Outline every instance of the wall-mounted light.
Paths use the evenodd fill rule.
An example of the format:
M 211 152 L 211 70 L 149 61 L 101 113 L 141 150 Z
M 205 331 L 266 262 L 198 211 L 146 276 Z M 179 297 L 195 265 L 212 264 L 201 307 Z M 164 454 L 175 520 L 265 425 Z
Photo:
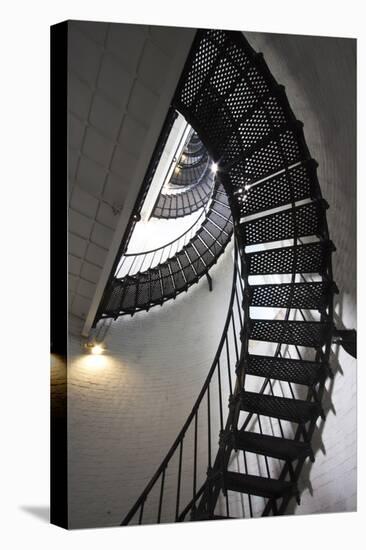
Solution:
M 212 173 L 216 174 L 217 170 L 218 172 L 218 167 L 217 163 L 212 163 L 211 165 L 211 169 Z
M 88 342 L 85 346 L 90 352 L 93 355 L 100 355 L 102 354 L 104 350 L 104 346 L 95 342 Z

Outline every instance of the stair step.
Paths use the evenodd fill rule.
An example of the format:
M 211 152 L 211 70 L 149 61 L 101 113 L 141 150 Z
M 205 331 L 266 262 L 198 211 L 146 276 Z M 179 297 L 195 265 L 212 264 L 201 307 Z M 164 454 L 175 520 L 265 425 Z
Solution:
M 164 263 L 160 265 L 160 270 L 162 279 L 162 283 L 164 295 L 164 297 L 171 297 L 175 295 L 174 280 L 171 274 L 171 272 L 169 268 L 168 262 Z
M 331 326 L 329 322 L 297 321 L 263 320 L 251 320 L 249 326 L 249 338 L 253 340 L 281 343 L 300 346 L 317 348 L 323 346 L 327 339 Z
M 301 424 L 317 418 L 321 412 L 321 408 L 319 403 L 300 400 L 256 393 L 243 390 L 240 395 L 240 406 L 241 410 L 253 413 Z
M 327 305 L 328 299 L 333 288 L 332 282 L 304 282 L 296 283 L 253 285 L 249 287 L 251 296 L 250 301 L 250 306 L 257 307 L 300 308 L 305 309 L 322 309 Z
M 297 494 L 297 488 L 295 483 L 291 482 L 251 475 L 232 472 L 226 472 L 224 475 L 224 484 L 226 489 L 229 490 L 267 498 L 279 498 L 284 496 L 295 495 Z
M 248 253 L 246 257 L 249 275 L 285 274 L 300 273 L 322 273 L 325 271 L 329 254 L 334 249 L 334 245 L 329 241 L 324 241 L 320 242 L 312 243 L 297 246 L 281 247 L 258 252 Z
M 145 272 L 141 272 L 136 275 L 137 283 L 136 299 L 135 308 L 143 308 L 150 303 L 150 272 L 149 271 Z
M 253 180 L 260 179 L 265 176 L 268 171 L 268 163 L 263 163 L 263 158 L 271 158 L 271 168 L 273 173 L 278 171 L 284 167 L 284 161 L 283 157 L 279 152 L 276 156 L 273 151 L 275 146 L 286 151 L 288 166 L 303 161 L 303 155 L 299 143 L 303 137 L 302 124 L 296 120 L 284 122 L 273 129 L 269 126 L 262 131 L 262 129 L 256 131 L 253 127 L 253 133 L 251 134 L 247 125 L 246 131 L 245 142 L 241 141 L 239 148 L 237 144 L 238 140 L 234 132 L 231 139 L 226 140 L 224 147 L 220 156 L 220 165 L 222 169 L 232 168 L 233 165 L 240 167 L 245 174 Z M 241 125 L 241 131 L 243 131 L 243 125 Z
M 324 229 L 324 221 L 325 201 L 321 200 L 281 211 L 253 220 L 240 224 L 240 231 L 243 237 L 245 245 L 251 245 L 278 241 L 292 238 L 296 236 L 300 237 L 313 236 L 311 235 L 321 236 Z
M 150 270 L 150 301 L 155 303 L 160 301 L 163 297 L 162 293 L 161 276 L 160 269 L 158 268 L 154 268 Z
M 252 215 L 264 211 L 289 204 L 293 201 L 299 201 L 313 196 L 317 186 L 316 171 L 316 163 L 312 160 L 309 161 L 291 168 L 286 171 L 271 177 L 264 181 L 249 188 L 244 201 L 239 202 L 240 213 L 241 217 Z
M 304 458 L 312 454 L 309 444 L 305 442 L 292 440 L 279 437 L 244 431 L 245 432 L 237 432 L 233 437 L 233 446 L 236 450 L 240 450 L 250 452 L 283 460 L 289 460 L 291 461 Z
M 187 255 L 184 250 L 182 250 L 176 254 L 176 257 L 179 261 L 180 267 L 182 268 L 184 275 L 185 281 L 190 282 L 194 280 L 196 276 L 196 273 L 193 268 L 190 259 Z
M 246 374 L 290 382 L 310 386 L 314 385 L 325 378 L 325 369 L 322 363 L 285 358 L 257 355 L 253 354 L 248 356 L 246 368 Z
M 181 267 L 176 257 L 173 257 L 169 259 L 167 263 L 169 264 L 174 282 L 175 291 L 176 290 L 181 290 L 185 288 L 187 284 L 182 271 Z

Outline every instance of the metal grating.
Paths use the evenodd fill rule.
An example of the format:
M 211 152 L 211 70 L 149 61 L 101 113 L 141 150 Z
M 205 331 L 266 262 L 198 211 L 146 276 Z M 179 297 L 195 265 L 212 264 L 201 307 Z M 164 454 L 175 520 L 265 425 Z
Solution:
M 327 322 L 283 321 L 273 320 L 275 321 L 263 320 L 252 320 L 250 324 L 249 335 L 250 339 L 272 342 L 279 342 L 287 344 L 317 348 L 323 346 L 326 341 L 330 327 Z
M 320 363 L 283 358 L 257 355 L 249 355 L 246 370 L 246 374 L 275 379 L 312 386 L 325 376 L 324 366 Z
M 240 405 L 242 410 L 259 414 L 266 416 L 272 417 L 299 423 L 304 423 L 319 416 L 320 412 L 320 408 L 319 404 L 300 400 L 278 397 L 250 392 L 243 391 L 240 396 Z
M 277 248 L 253 253 L 247 253 L 246 258 L 249 275 L 282 274 L 303 273 L 323 273 L 326 267 L 327 255 L 331 248 L 330 242 L 317 242 L 304 245 Z
M 250 286 L 251 294 L 250 305 L 257 307 L 299 308 L 306 309 L 321 309 L 326 305 L 331 285 L 325 282 L 305 282 L 307 283 L 256 285 Z

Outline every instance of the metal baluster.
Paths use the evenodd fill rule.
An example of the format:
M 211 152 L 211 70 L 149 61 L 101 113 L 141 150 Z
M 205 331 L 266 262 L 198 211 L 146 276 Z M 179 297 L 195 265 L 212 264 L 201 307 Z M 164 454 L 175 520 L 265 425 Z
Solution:
M 159 507 L 158 514 L 157 523 L 160 523 L 161 517 L 161 513 L 163 497 L 164 489 L 165 477 L 166 469 L 165 467 L 162 473 L 162 477 L 159 502 Z
M 210 385 L 208 385 L 207 390 L 207 406 L 208 414 L 207 412 L 208 418 L 208 465 L 210 469 L 211 467 L 211 423 L 210 402 Z
M 237 340 L 236 330 L 235 323 L 234 315 L 233 312 L 231 317 L 232 321 L 233 328 L 234 342 L 235 346 L 236 360 L 238 361 L 239 356 Z
M 223 408 L 222 401 L 221 382 L 221 376 L 220 363 L 220 359 L 218 359 L 218 365 L 217 369 L 218 375 L 218 381 L 219 395 L 220 415 L 220 425 L 222 431 L 223 429 Z
M 139 518 L 139 523 L 141 526 L 143 516 L 145 501 L 146 500 L 145 498 L 141 504 Z
M 268 461 L 268 457 L 265 455 L 264 455 L 266 467 L 267 473 L 268 478 L 271 478 L 270 473 Z M 260 415 L 258 415 L 258 419 L 259 429 L 262 436 L 263 434 L 262 425 Z
M 133 266 L 137 257 L 136 255 L 133 257 L 133 261 L 132 261 L 128 271 L 127 276 L 129 276 Z
M 117 278 L 118 278 L 120 274 L 123 269 L 124 264 L 126 260 L 126 256 L 123 256 L 121 261 L 120 264 L 119 268 L 115 276 Z
M 176 504 L 176 508 L 175 521 L 177 521 L 179 516 L 180 493 L 181 485 L 182 462 L 183 448 L 183 438 L 180 443 L 179 459 L 178 476 L 177 495 Z
M 230 516 L 229 501 L 227 491 L 225 496 L 226 504 L 226 514 L 228 518 Z
M 250 516 L 253 517 L 253 512 L 252 505 L 251 496 L 252 495 L 248 494 L 249 508 L 250 512 Z M 248 472 L 247 461 L 246 457 L 246 453 L 247 452 L 243 451 L 244 464 L 245 468 L 245 473 L 247 476 Z
M 242 331 L 243 329 L 243 323 L 242 314 L 242 310 L 240 306 L 239 301 L 237 290 L 237 287 L 235 290 L 236 303 L 238 312 L 239 322 L 240 320 L 240 327 Z
M 154 251 L 151 262 L 150 263 L 150 268 L 154 267 L 153 265 L 156 253 L 156 251 Z
M 230 391 L 230 395 L 234 394 L 233 393 L 232 388 L 231 367 L 230 360 L 230 355 L 228 339 L 227 334 L 225 340 L 226 347 L 227 365 L 228 373 L 229 385 Z
M 243 493 L 240 493 L 240 498 L 242 510 L 242 517 L 245 517 L 244 497 Z M 239 460 L 239 454 L 237 451 L 236 455 L 236 459 L 237 471 L 240 475 L 241 472 Z
M 142 258 L 142 263 L 141 263 L 139 268 L 139 272 L 142 272 L 143 270 L 142 268 L 144 264 L 146 257 L 146 255 L 143 255 Z
M 194 503 L 195 501 L 197 485 L 197 441 L 198 421 L 198 411 L 196 411 L 195 416 L 194 437 L 194 466 L 193 487 L 193 495 Z
M 277 418 L 279 426 L 282 438 L 284 438 L 284 432 L 282 426 L 281 420 Z M 272 396 L 274 396 L 273 388 L 272 384 L 271 379 L 268 379 L 271 393 Z

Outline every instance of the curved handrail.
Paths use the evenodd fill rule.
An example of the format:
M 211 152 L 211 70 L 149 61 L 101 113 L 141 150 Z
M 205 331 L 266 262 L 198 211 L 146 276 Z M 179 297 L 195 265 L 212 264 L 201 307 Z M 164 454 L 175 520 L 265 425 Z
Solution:
M 143 506 L 149 494 L 159 479 L 166 469 L 171 459 L 181 444 L 188 430 L 191 426 L 194 419 L 197 418 L 197 414 L 204 397 L 208 390 L 210 383 L 219 363 L 220 357 L 228 337 L 228 331 L 233 318 L 233 311 L 235 296 L 237 299 L 237 280 L 240 273 L 238 266 L 238 249 L 235 241 L 234 264 L 232 282 L 232 286 L 227 315 L 219 344 L 210 368 L 204 383 L 193 407 L 187 419 L 171 447 L 155 473 L 142 493 L 121 523 L 121 525 L 127 525 L 135 515 L 138 510 Z M 194 501 L 202 493 L 202 487 L 194 496 Z M 179 511 L 177 511 L 176 518 L 180 517 Z M 142 517 L 139 518 L 141 523 Z
M 283 174 L 290 191 L 290 197 L 286 196 L 291 208 L 291 221 L 293 242 L 292 287 L 289 298 L 281 309 L 292 303 L 297 262 L 299 237 L 297 232 L 300 223 L 296 216 L 296 204 L 300 199 L 295 193 L 296 186 L 289 173 L 295 162 L 303 163 L 311 158 L 301 129 L 302 125 L 297 122 L 282 88 L 278 85 L 261 55 L 254 51 L 241 33 L 222 31 L 202 31 L 197 32 L 196 40 L 178 87 L 178 100 L 175 105 L 195 129 L 223 173 L 224 184 L 231 201 L 235 222 L 240 221 L 241 203 L 233 196 L 232 181 L 242 170 L 242 182 L 241 186 L 242 200 L 246 199 L 247 184 L 254 183 L 261 178 L 274 177 L 280 168 L 284 168 Z M 249 312 L 251 302 L 249 288 L 243 300 L 245 325 L 242 342 L 241 359 L 238 368 L 238 386 L 245 391 L 245 375 L 252 322 Z M 268 128 L 259 139 L 247 124 L 248 136 L 242 140 L 243 131 L 239 132 L 239 124 L 244 123 L 261 109 Z M 317 362 L 328 363 L 331 335 L 329 318 L 332 314 L 332 293 L 325 299 L 330 311 L 326 315 L 322 306 L 321 321 L 328 322 L 325 351 L 321 351 L 313 346 Z M 234 91 L 242 80 L 250 91 L 248 104 L 254 101 L 245 113 L 243 99 L 237 113 L 232 110 Z M 218 78 L 220 63 L 225 55 L 232 70 L 226 91 L 222 93 L 215 88 L 214 80 Z M 236 236 L 240 241 L 242 255 L 244 284 L 248 284 L 248 272 L 245 233 L 239 231 L 235 223 Z M 224 445 L 216 458 L 221 460 L 216 466 L 223 476 L 228 465 L 230 445 Z M 284 498 L 279 510 L 273 498 L 268 501 L 262 514 L 283 513 L 291 496 Z M 201 63 L 207 67 L 207 75 L 204 88 L 197 80 L 197 74 L 192 67 L 201 54 Z M 312 189 L 306 197 L 314 200 L 315 196 L 321 197 L 320 189 L 316 174 L 312 174 L 311 183 Z M 306 430 L 300 425 L 294 439 L 303 437 L 306 442 L 311 436 L 315 419 Z M 237 429 L 239 405 L 237 400 L 235 418 L 229 411 L 228 431 Z M 324 270 L 320 274 L 323 280 L 331 274 L 331 260 L 329 255 L 324 258 Z M 321 400 L 324 382 L 320 382 L 316 396 L 310 389 L 307 400 Z M 292 481 L 297 481 L 304 459 L 299 461 L 290 476 Z M 210 42 L 216 56 L 207 55 L 202 45 Z M 281 354 L 281 346 L 286 344 L 286 339 L 279 338 L 275 356 Z M 271 378 L 257 395 L 269 385 L 269 394 L 274 396 Z M 286 464 L 278 479 L 283 480 L 290 467 Z M 282 127 L 274 114 L 273 102 L 277 103 L 276 108 L 282 123 Z M 303 321 L 307 320 L 301 307 L 292 307 L 301 314 Z M 288 322 L 290 308 L 286 309 L 283 327 Z M 212 106 L 209 97 L 202 97 L 207 89 L 211 91 Z M 200 512 L 208 509 L 202 498 Z M 323 229 L 323 239 L 329 239 L 328 231 Z M 221 120 L 217 113 L 225 113 L 225 121 Z M 288 382 L 291 394 L 296 399 L 291 383 Z M 212 140 L 211 136 L 221 133 L 220 138 Z M 298 359 L 303 360 L 295 343 Z M 229 118 L 229 131 L 224 123 Z M 259 430 L 263 432 L 258 414 Z M 215 496 L 217 500 L 219 490 L 217 485 Z M 250 516 L 252 514 L 250 496 L 249 497 Z M 204 106 L 200 112 L 196 105 Z M 280 418 L 278 422 L 283 437 Z M 207 504 L 210 496 L 205 496 Z M 245 474 L 248 469 L 245 462 Z M 318 230 L 313 234 L 318 237 Z M 265 459 L 268 472 L 267 456 Z M 196 85 L 196 93 L 192 89 Z M 260 211 L 267 210 L 263 206 Z
M 205 205 L 197 218 L 188 229 L 187 229 L 180 235 L 171 241 L 159 247 L 137 253 L 125 253 L 122 257 L 115 276 L 119 278 L 127 275 L 131 275 L 135 273 L 133 270 L 134 260 L 132 260 L 129 271 L 124 274 L 121 274 L 126 258 L 137 258 L 142 256 L 146 257 L 152 255 L 151 261 L 149 266 L 144 268 L 145 270 L 154 267 L 153 263 L 156 253 L 161 251 L 160 257 L 156 264 L 160 263 L 162 258 L 164 257 L 164 250 L 170 249 L 166 259 L 168 259 L 180 249 L 180 242 L 183 238 L 183 247 L 186 243 L 187 239 L 191 238 L 193 233 L 201 224 L 206 214 L 207 205 Z M 145 258 L 139 265 L 138 271 L 141 271 L 141 267 L 145 264 Z M 174 243 L 178 246 L 173 247 Z
M 158 515 L 158 523 L 160 523 L 166 470 L 179 449 L 179 468 L 181 473 L 181 461 L 184 437 L 192 426 L 195 430 L 193 498 L 179 514 L 179 501 L 180 481 L 178 481 L 177 495 L 176 521 L 180 521 L 189 511 L 195 511 L 197 499 L 200 499 L 195 517 L 202 519 L 205 514 L 212 518 L 219 493 L 225 486 L 231 452 L 236 449 L 232 442 L 232 435 L 236 436 L 239 429 L 240 400 L 246 391 L 245 378 L 250 359 L 249 346 L 249 339 L 267 340 L 278 343 L 274 357 L 287 355 L 289 345 L 293 346 L 291 358 L 303 360 L 298 348 L 304 345 L 313 349 L 315 364 L 325 368 L 328 362 L 331 341 L 332 319 L 332 291 L 330 291 L 318 302 L 321 322 L 328 325 L 321 347 L 317 341 L 291 335 L 290 339 L 263 329 L 262 337 L 256 338 L 252 331 L 255 323 L 283 323 L 282 329 L 285 333 L 292 309 L 300 314 L 306 327 L 307 320 L 303 309 L 318 309 L 307 305 L 295 305 L 294 294 L 295 280 L 297 276 L 304 277 L 297 262 L 301 243 L 301 235 L 308 236 L 307 232 L 300 233 L 300 215 L 297 220 L 299 203 L 304 197 L 296 195 L 297 189 L 290 173 L 294 166 L 302 165 L 309 161 L 310 157 L 300 125 L 296 121 L 281 87 L 275 81 L 262 57 L 252 50 L 241 34 L 221 31 L 202 31 L 194 43 L 198 44 L 201 38 L 215 44 L 217 58 L 207 76 L 213 79 L 221 58 L 229 51 L 233 68 L 238 66 L 238 51 L 246 54 L 246 62 L 250 68 L 250 79 L 247 75 L 251 88 L 259 87 L 260 93 L 254 94 L 255 101 L 247 113 L 243 113 L 243 120 L 257 112 L 260 108 L 264 110 L 269 126 L 263 137 L 258 137 L 255 132 L 244 141 L 239 134 L 238 125 L 229 108 L 226 114 L 231 118 L 232 126 L 228 132 L 220 119 L 214 120 L 205 113 L 220 113 L 223 105 L 243 77 L 244 71 L 233 71 L 232 76 L 238 82 L 233 81 L 228 89 L 221 97 L 218 109 L 207 110 L 207 101 L 200 103 L 205 105 L 204 117 L 199 118 L 197 111 L 191 110 L 191 103 L 182 101 L 175 104 L 197 130 L 213 158 L 218 162 L 222 180 L 229 198 L 235 225 L 235 235 L 240 247 L 241 259 L 241 275 L 247 292 L 242 292 L 238 315 L 243 315 L 240 348 L 240 355 L 237 348 L 236 377 L 234 393 L 230 385 L 230 403 L 225 429 L 223 429 L 222 404 L 220 400 L 221 416 L 220 446 L 212 468 L 209 460 L 206 481 L 197 492 L 196 486 L 197 454 L 197 418 L 205 395 L 210 409 L 210 385 L 214 372 L 220 373 L 220 358 L 232 323 L 234 328 L 233 308 L 237 285 L 233 283 L 229 310 L 220 342 L 208 375 L 190 415 L 165 458 L 145 489 L 121 524 L 126 525 L 140 510 L 139 523 L 141 523 L 144 510 L 144 505 L 156 483 L 161 479 L 161 484 Z M 254 214 L 261 213 L 267 227 L 271 224 L 272 216 L 281 216 L 282 222 L 291 229 L 290 236 L 283 237 L 283 241 L 293 239 L 291 265 L 288 270 L 291 276 L 290 297 L 282 300 L 278 308 L 286 311 L 284 318 L 279 320 L 254 319 L 250 315 L 252 289 L 247 285 L 250 274 L 249 254 L 254 254 L 246 250 L 246 245 L 274 242 L 272 230 L 266 230 L 266 237 L 261 240 L 250 242 L 250 238 L 246 241 L 245 224 L 240 228 L 242 202 L 234 196 L 232 180 L 238 167 L 241 171 L 240 192 L 243 193 L 242 200 L 246 199 L 247 181 L 257 183 L 256 179 L 263 177 L 263 181 L 270 178 L 276 182 L 276 178 L 280 172 L 290 190 L 288 194 L 284 193 L 284 203 L 274 204 L 265 202 Z M 276 481 L 282 481 L 290 474 L 291 483 L 296 484 L 306 457 L 297 459 L 293 467 L 287 460 L 284 467 L 276 465 Z M 267 515 L 271 512 L 279 514 L 284 512 L 289 500 L 295 493 L 284 495 L 278 508 L 275 496 L 263 501 L 262 515 Z M 316 417 L 308 421 L 300 423 L 292 439 L 302 440 L 308 445 L 316 424 Z M 321 252 L 322 266 L 314 270 L 323 280 L 332 279 L 331 255 Z M 304 183 L 306 199 L 314 200 L 321 195 L 317 176 L 313 174 L 309 182 L 309 188 Z M 324 378 L 319 381 L 316 391 L 310 386 L 306 400 L 320 403 L 324 389 Z M 271 209 L 289 204 L 290 221 L 284 221 L 283 213 L 268 214 Z M 268 388 L 268 396 L 274 396 L 272 380 L 278 380 L 272 371 L 273 378 L 267 378 L 263 389 L 255 392 L 258 396 Z M 326 226 L 311 232 L 311 236 L 329 241 L 328 230 Z M 224 132 L 224 139 L 211 141 L 213 122 L 218 130 Z M 254 408 L 258 422 L 259 432 L 263 435 L 260 417 L 267 417 L 266 412 L 258 412 L 259 408 Z M 271 98 L 279 110 L 280 124 L 273 108 L 264 104 Z M 255 168 L 254 153 L 265 158 L 262 166 Z M 194 105 L 198 105 L 199 94 L 203 93 L 208 88 L 199 85 Z M 281 432 L 281 437 L 285 438 L 281 423 L 282 416 L 274 414 Z M 292 385 L 293 378 L 289 377 L 287 381 L 293 399 L 296 399 Z M 268 461 L 272 456 L 264 454 L 268 477 L 271 477 Z M 244 471 L 237 472 L 252 476 L 247 468 L 244 449 Z M 189 73 L 189 63 L 183 72 L 182 83 Z M 248 498 L 250 513 L 252 517 L 251 493 L 249 489 Z M 274 155 L 268 169 L 269 161 L 265 154 Z M 254 164 L 244 162 L 242 167 L 239 163 L 250 158 Z M 304 282 L 311 283 L 311 278 L 304 278 Z M 250 222 L 255 223 L 259 220 L 251 217 Z M 231 132 L 234 141 L 228 140 Z M 211 432 L 209 427 L 208 436 L 210 442 Z M 274 142 L 276 154 L 271 147 Z M 250 411 L 247 419 L 253 418 Z M 272 353 L 264 357 L 273 358 Z M 234 256 L 237 262 L 237 248 Z M 248 421 L 243 424 L 246 429 Z M 282 248 L 290 248 L 282 244 Z M 298 423 L 295 416 L 294 424 Z
M 138 253 L 126 253 L 125 255 L 126 257 L 135 256 L 156 252 L 173 244 L 182 238 L 194 228 L 198 222 L 204 215 L 206 212 L 206 208 L 203 208 L 202 211 L 197 218 L 188 229 L 187 229 L 181 234 L 177 237 L 171 241 L 159 247 Z
M 208 212 L 201 225 L 193 235 L 183 247 L 179 248 L 181 241 L 173 245 L 178 251 L 170 258 L 163 258 L 163 254 L 170 255 L 170 246 L 162 251 L 145 256 L 124 258 L 127 263 L 123 267 L 123 272 L 113 279 L 113 283 L 105 297 L 101 314 L 101 318 L 114 317 L 127 314 L 132 315 L 138 311 L 147 311 L 156 305 L 161 305 L 168 300 L 175 299 L 177 295 L 186 290 L 206 275 L 224 251 L 231 238 L 233 227 L 231 214 L 227 196 L 220 182 L 218 182 Z M 148 269 L 148 263 L 154 266 Z

